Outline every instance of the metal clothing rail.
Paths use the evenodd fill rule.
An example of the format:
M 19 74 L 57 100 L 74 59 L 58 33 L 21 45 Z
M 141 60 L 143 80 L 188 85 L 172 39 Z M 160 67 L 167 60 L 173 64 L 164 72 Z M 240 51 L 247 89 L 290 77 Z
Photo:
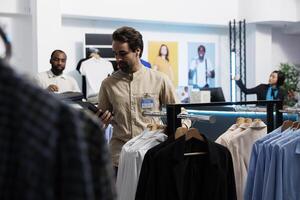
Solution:
M 285 109 L 278 110 L 280 111 L 278 112 L 285 113 L 300 114 L 300 108 L 287 108 Z
M 216 120 L 215 116 L 211 115 L 206 115 L 190 114 L 179 114 L 178 113 L 177 118 L 184 119 L 190 119 L 194 121 L 205 121 L 211 123 L 215 123 L 216 121 Z
M 168 104 L 167 107 L 167 121 L 168 135 L 170 135 L 174 134 L 177 128 L 181 126 L 181 122 L 179 118 L 178 119 L 178 115 L 181 111 L 181 107 L 184 107 L 186 109 L 191 108 L 195 108 L 210 106 L 220 106 L 241 105 L 246 105 L 253 104 L 266 107 L 267 121 L 267 128 L 268 132 L 270 132 L 281 125 L 283 120 L 283 116 L 281 112 L 278 111 L 283 109 L 283 102 L 278 100 L 274 100 L 272 101 L 256 101 L 234 102 L 219 102 L 211 103 L 189 104 Z M 274 121 L 274 112 L 276 117 Z
M 182 119 L 190 119 L 194 121 L 206 121 L 210 123 L 215 123 L 216 119 L 214 116 L 208 115 L 191 114 L 179 113 L 177 116 L 177 118 Z M 167 117 L 167 112 L 165 111 L 143 111 L 142 115 L 143 114 L 145 116 L 162 117 Z
M 300 108 L 287 108 L 279 110 L 279 112 L 284 113 L 292 114 L 296 114 L 297 115 L 297 119 L 299 122 L 300 116 Z
M 235 106 L 234 108 L 235 112 L 266 112 L 266 108 L 261 107 L 257 107 L 241 106 Z
M 142 114 L 143 116 L 147 116 L 160 117 L 166 117 L 167 116 L 167 112 L 165 111 L 143 111 Z

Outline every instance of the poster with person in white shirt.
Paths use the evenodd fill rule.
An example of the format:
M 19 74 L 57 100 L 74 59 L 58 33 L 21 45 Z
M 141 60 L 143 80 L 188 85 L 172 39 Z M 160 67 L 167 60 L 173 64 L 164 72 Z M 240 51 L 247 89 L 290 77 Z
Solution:
M 189 44 L 188 42 L 188 85 L 192 86 L 195 88 L 211 87 L 215 87 L 215 45 L 216 44 L 212 43 L 211 43 L 190 42 Z

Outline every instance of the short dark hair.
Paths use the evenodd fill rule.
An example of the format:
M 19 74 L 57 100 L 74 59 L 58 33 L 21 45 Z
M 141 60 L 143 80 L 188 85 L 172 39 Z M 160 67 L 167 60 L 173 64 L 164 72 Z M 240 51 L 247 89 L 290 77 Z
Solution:
M 281 71 L 276 70 L 271 73 L 277 73 L 277 87 L 279 87 L 283 85 L 285 80 L 285 74 Z
M 112 38 L 114 41 L 118 41 L 124 43 L 128 43 L 130 49 L 133 51 L 137 50 L 139 48 L 141 52 L 140 53 L 139 57 L 141 57 L 143 52 L 143 40 L 142 36 L 140 32 L 131 27 L 124 26 L 124 27 L 119 28 L 113 32 Z
M 51 57 L 50 58 L 52 59 L 55 53 L 60 52 L 58 53 L 62 53 L 66 56 L 64 57 L 67 57 L 65 52 L 61 50 L 57 49 L 55 50 L 51 53 Z
M 198 53 L 202 47 L 203 51 L 204 50 L 205 53 L 206 51 L 206 49 L 204 45 L 200 45 L 198 48 Z

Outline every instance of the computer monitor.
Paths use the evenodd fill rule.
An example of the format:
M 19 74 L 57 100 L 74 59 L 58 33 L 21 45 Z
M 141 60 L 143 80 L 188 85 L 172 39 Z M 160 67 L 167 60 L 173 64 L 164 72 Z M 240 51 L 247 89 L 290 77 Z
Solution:
M 200 91 L 210 91 L 211 93 L 211 102 L 225 102 L 225 98 L 221 87 L 215 87 L 213 88 L 201 88 Z

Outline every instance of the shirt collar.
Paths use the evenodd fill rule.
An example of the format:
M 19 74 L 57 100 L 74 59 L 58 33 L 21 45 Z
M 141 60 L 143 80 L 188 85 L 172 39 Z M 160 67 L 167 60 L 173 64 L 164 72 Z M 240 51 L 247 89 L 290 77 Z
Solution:
M 117 72 L 112 74 L 112 78 L 113 77 L 120 79 L 125 79 L 130 81 L 135 79 L 139 77 L 147 70 L 149 70 L 149 69 L 143 66 L 141 66 L 141 68 L 137 71 L 132 74 L 128 74 L 119 69 Z
M 133 78 L 134 79 L 140 76 L 145 72 L 147 68 L 145 68 L 142 64 L 140 68 L 140 69 L 132 74 Z
M 263 128 L 267 126 L 262 120 L 254 120 L 250 125 L 249 127 L 252 128 Z
M 273 87 L 273 86 L 269 84 L 269 88 L 276 90 L 278 90 L 278 89 L 277 85 L 276 87 Z
M 65 75 L 64 74 L 58 75 L 52 74 L 54 73 L 50 70 L 47 71 L 48 78 L 60 77 L 64 79 L 66 79 Z
M 243 129 L 247 129 L 250 125 L 250 123 L 241 123 L 243 124 L 239 125 L 239 128 Z
M 233 131 L 239 127 L 239 125 L 238 124 L 234 124 L 228 129 L 231 131 Z

